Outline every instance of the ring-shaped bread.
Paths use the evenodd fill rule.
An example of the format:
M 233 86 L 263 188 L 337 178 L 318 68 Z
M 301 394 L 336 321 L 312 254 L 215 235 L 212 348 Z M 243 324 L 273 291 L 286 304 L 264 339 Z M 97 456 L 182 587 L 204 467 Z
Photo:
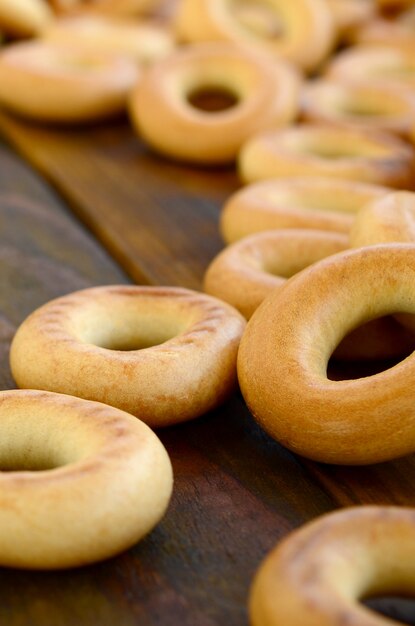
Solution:
M 157 8 L 161 0 L 72 0 L 51 0 L 57 11 L 62 14 L 73 13 L 90 13 L 107 14 L 110 16 L 131 16 L 149 12 Z
M 289 128 L 264 132 L 252 137 L 243 146 L 239 154 L 239 169 L 242 179 L 247 183 L 267 179 L 294 176 L 322 176 L 354 180 L 401 188 L 413 188 L 415 168 L 415 151 L 405 142 L 391 134 L 352 128 L 347 128 L 318 124 L 305 124 Z
M 131 60 L 110 54 L 74 47 L 62 47 L 38 40 L 10 45 L 0 52 L 0 103 L 14 113 L 42 122 L 67 124 L 94 121 L 120 114 L 126 107 L 129 93 L 138 80 L 139 72 L 137 65 Z
M 376 45 L 362 45 L 349 48 L 337 55 L 328 66 L 325 74 L 328 78 L 348 82 L 353 81 L 368 84 L 388 85 L 397 89 L 408 88 L 413 91 L 415 87 L 415 60 L 414 49 L 405 49 L 405 47 L 396 47 Z
M 292 62 L 305 70 L 314 70 L 329 53 L 334 43 L 335 29 L 332 12 L 326 2 L 318 0 L 271 0 L 266 3 L 248 3 L 238 0 L 231 2 L 224 0 L 180 0 L 176 22 L 176 32 L 181 40 L 191 43 L 215 40 L 223 40 L 232 41 L 240 45 L 263 50 L 278 58 L 283 58 Z
M 206 164 L 228 162 L 234 160 L 243 142 L 259 130 L 288 124 L 297 115 L 299 104 L 299 77 L 295 71 L 283 62 L 275 61 L 238 48 L 228 43 L 209 43 L 192 46 L 174 53 L 148 70 L 131 98 L 130 109 L 133 122 L 139 134 L 156 150 L 172 158 Z M 196 93 L 216 92 L 229 94 L 233 101 L 228 109 L 215 111 L 203 110 L 192 104 L 192 98 Z
M 389 506 L 361 506 L 346 509 L 325 515 L 312 521 L 289 535 L 267 556 L 257 572 L 250 592 L 250 614 L 252 626 L 328 626 L 352 624 L 356 626 L 391 626 L 398 623 L 376 613 L 359 602 L 365 598 L 378 595 L 415 595 L 415 509 Z
M 342 40 L 349 41 L 356 31 L 361 29 L 368 23 L 372 22 L 376 14 L 376 8 L 374 0 L 328 0 L 329 6 L 333 14 L 335 26 L 338 32 L 338 37 Z
M 415 244 L 415 193 L 401 191 L 397 191 L 368 204 L 359 211 L 350 232 L 350 243 L 352 247 L 358 247 L 397 242 Z M 415 316 L 402 314 L 395 316 L 397 320 L 409 330 L 415 333 Z
M 358 212 L 350 232 L 350 243 L 352 247 L 359 247 L 394 242 L 411 243 L 415 244 L 415 193 L 403 191 L 396 191 L 369 203 Z
M 80 566 L 110 557 L 131 546 L 151 530 L 164 514 L 172 492 L 172 470 L 168 455 L 158 438 L 143 422 L 124 412 L 97 402 L 91 402 L 65 395 L 34 390 L 16 391 L 0 391 L 0 535 L 0 562 L 2 566 L 36 569 L 54 569 Z
M 13 36 L 24 37 L 38 35 L 49 25 L 52 20 L 52 13 L 46 1 L 47 0 L 0 0 L 0 32 L 5 32 Z
M 389 192 L 390 188 L 342 179 L 304 176 L 300 178 L 291 178 L 261 181 L 244 187 L 235 193 L 227 201 L 220 216 L 220 227 L 221 235 L 227 243 L 231 243 L 256 232 L 285 228 L 306 228 L 348 233 L 358 211 L 366 204 L 382 197 Z
M 333 381 L 327 378 L 327 366 L 330 356 L 343 338 L 352 330 L 373 319 L 396 313 L 415 313 L 413 274 L 415 263 L 415 246 L 406 244 L 386 244 L 343 252 L 323 260 L 298 274 L 265 300 L 249 321 L 241 343 L 238 358 L 238 375 L 242 393 L 254 417 L 271 436 L 296 453 L 321 462 L 341 464 L 367 464 L 386 461 L 415 451 L 415 405 L 412 381 L 415 375 L 415 356 L 414 352 L 395 366 L 375 375 L 354 380 Z
M 236 384 L 236 356 L 239 343 L 246 322 L 234 308 L 212 297 L 186 289 L 167 287 L 107 286 L 83 290 L 51 301 L 31 314 L 18 329 L 12 343 L 10 355 L 12 374 L 19 387 L 45 389 L 107 403 L 129 412 L 155 428 L 192 419 L 218 406 L 234 391 Z
M 308 121 L 353 127 L 369 130 L 391 132 L 407 137 L 412 129 L 415 117 L 415 101 L 413 95 L 406 90 L 398 90 L 386 85 L 370 85 L 333 80 L 318 80 L 308 85 L 303 92 L 302 107 L 303 118 Z
M 173 39 L 167 29 L 158 24 L 128 19 L 118 20 L 96 15 L 83 15 L 63 18 L 54 21 L 47 30 L 43 33 L 43 37 L 46 41 L 61 45 L 73 45 L 75 41 L 77 47 L 81 46 L 93 50 L 98 50 L 102 52 L 128 56 L 138 63 L 146 65 L 166 56 L 174 49 Z
M 283 286 L 289 278 L 313 263 L 348 248 L 350 239 L 344 234 L 326 231 L 299 229 L 282 229 L 257 233 L 240 240 L 224 249 L 209 265 L 204 278 L 204 288 L 205 292 L 229 303 L 249 319 L 261 303 L 270 292 Z

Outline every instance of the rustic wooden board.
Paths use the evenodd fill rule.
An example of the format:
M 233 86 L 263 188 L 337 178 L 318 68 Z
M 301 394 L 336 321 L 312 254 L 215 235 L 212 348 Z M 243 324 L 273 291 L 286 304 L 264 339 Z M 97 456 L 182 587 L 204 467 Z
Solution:
M 121 624 L 210 625 L 227 623 L 240 626 L 246 624 L 245 601 L 251 575 L 265 552 L 292 527 L 338 505 L 393 502 L 408 505 L 415 503 L 411 477 L 415 477 L 415 457 L 368 468 L 332 468 L 295 458 L 257 429 L 239 397 L 235 397 L 228 405 L 199 421 L 160 432 L 172 458 L 176 477 L 175 493 L 170 511 L 162 525 L 143 543 L 112 562 L 84 570 L 56 575 L 13 573 L 0 613 L 19 615 L 14 623 L 25 624 L 29 613 L 34 624 L 110 624 L 116 620 Z M 135 281 L 153 284 L 177 284 L 200 289 L 204 268 L 222 245 L 216 228 L 221 203 L 238 184 L 232 170 L 205 171 L 178 166 L 157 158 L 141 145 L 125 123 L 72 131 L 45 129 L 0 114 L 0 127 L 5 137 L 51 181 L 85 223 Z M 23 248 L 32 250 L 49 264 L 51 276 L 45 280 L 41 266 L 17 263 L 0 298 L 6 327 L 3 345 L 7 345 L 13 328 L 29 310 L 49 297 L 83 286 L 124 279 L 99 246 L 84 234 L 81 226 L 70 220 L 61 204 L 25 171 L 25 175 L 14 171 L 15 158 L 5 179 L 6 195 L 15 193 L 10 181 L 19 178 L 21 219 L 9 229 L 15 233 L 12 246 L 18 258 Z M 412 606 L 399 604 L 401 618 L 411 623 Z M 29 599 L 17 609 L 17 596 L 24 592 Z M 28 197 L 46 206 L 34 210 Z M 394 604 L 386 603 L 386 612 L 394 616 Z M 26 294 L 25 285 L 34 281 L 32 293 Z M 11 379 L 2 369 L 5 388 Z
M 246 595 L 254 569 L 271 546 L 290 529 L 334 506 L 330 497 L 308 476 L 295 458 L 266 437 L 253 423 L 240 398 L 236 396 L 225 407 L 198 421 L 163 431 L 160 435 L 171 456 L 175 474 L 175 492 L 169 512 L 162 524 L 144 541 L 125 554 L 106 563 L 74 571 L 55 573 L 31 573 L 0 570 L 0 623 L 11 625 L 59 626 L 76 625 L 115 625 L 211 626 L 226 623 L 237 626 L 246 624 Z M 0 260 L 1 276 L 0 287 L 1 389 L 10 388 L 13 384 L 7 364 L 8 348 L 15 328 L 31 310 L 53 297 L 90 285 L 125 282 L 125 275 L 76 220 L 68 214 L 53 192 L 49 190 L 6 148 L 0 147 Z

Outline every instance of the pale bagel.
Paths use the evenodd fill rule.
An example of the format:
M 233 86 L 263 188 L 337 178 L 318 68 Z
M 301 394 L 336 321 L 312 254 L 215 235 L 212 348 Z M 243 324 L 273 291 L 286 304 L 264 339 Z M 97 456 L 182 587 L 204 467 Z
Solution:
M 410 146 L 396 137 L 386 133 L 314 124 L 303 125 L 275 131 L 267 131 L 254 136 L 243 145 L 239 155 L 239 169 L 242 179 L 246 182 L 292 176 L 322 176 L 349 179 L 401 188 L 413 188 L 414 182 L 415 152 Z
M 244 187 L 232 195 L 225 204 L 220 217 L 220 227 L 221 235 L 227 243 L 231 243 L 253 233 L 280 228 L 306 228 L 348 233 L 358 211 L 366 204 L 387 194 L 390 188 L 340 179 L 304 176 L 261 181 Z
M 19 387 L 47 389 L 107 403 L 133 414 L 152 426 L 164 426 L 194 418 L 218 406 L 234 391 L 236 384 L 236 354 L 245 323 L 241 315 L 230 306 L 209 296 L 181 288 L 165 287 L 109 286 L 83 290 L 52 301 L 31 314 L 19 328 L 12 342 L 10 357 L 12 373 Z
M 386 506 L 361 506 L 331 513 L 310 522 L 284 539 L 265 559 L 256 575 L 250 594 L 250 614 L 252 626 L 337 626 L 349 624 L 356 626 L 388 626 L 396 623 L 363 606 L 361 599 L 378 595 L 413 596 L 415 591 L 415 511 L 409 508 Z
M 231 3 L 225 0 L 180 0 L 176 22 L 176 30 L 179 38 L 187 42 L 196 42 L 218 40 L 232 41 L 240 45 L 262 50 L 278 58 L 286 59 L 306 70 L 314 70 L 330 52 L 335 40 L 335 30 L 333 16 L 326 2 L 319 0 L 275 0 L 257 5 L 239 1 Z
M 371 85 L 335 80 L 318 80 L 308 85 L 303 92 L 302 108 L 303 118 L 308 121 L 347 127 L 354 127 L 366 130 L 392 132 L 407 138 L 412 129 L 415 117 L 415 100 L 413 94 L 405 90 L 398 90 L 386 85 Z
M 227 43 L 215 43 L 192 46 L 179 51 L 150 68 L 132 95 L 130 109 L 132 120 L 139 134 L 156 150 L 170 157 L 191 162 L 210 164 L 228 162 L 234 160 L 243 142 L 253 134 L 262 129 L 287 125 L 297 115 L 299 104 L 299 78 L 296 72 L 283 62 L 274 62 L 267 58 L 255 55 Z M 211 111 L 203 110 L 192 104 L 192 95 L 205 92 L 224 92 L 232 98 L 231 106 L 225 110 Z
M 172 52 L 174 45 L 173 39 L 167 29 L 161 26 L 147 22 L 123 19 L 116 20 L 97 15 L 84 15 L 63 18 L 54 21 L 42 35 L 46 41 L 61 45 L 77 45 L 92 50 L 126 56 L 141 64 L 148 64 L 162 58 Z
M 349 48 L 335 57 L 327 67 L 326 76 L 341 81 L 356 81 L 363 82 L 367 85 L 371 84 L 386 85 L 399 89 L 409 89 L 413 91 L 415 87 L 415 61 L 414 48 L 396 47 L 376 45 L 363 45 Z
M 415 448 L 415 405 L 412 381 L 415 374 L 415 353 L 393 367 L 373 376 L 352 380 L 333 381 L 327 378 L 327 363 L 334 350 L 344 336 L 369 320 L 396 313 L 415 313 L 415 300 L 413 286 L 413 269 L 415 265 L 415 246 L 406 244 L 389 244 L 356 249 L 332 256 L 308 268 L 290 280 L 283 289 L 270 295 L 257 310 L 249 322 L 241 343 L 238 358 L 238 374 L 242 393 L 254 417 L 270 435 L 295 452 L 320 462 L 346 464 L 367 464 L 385 461 L 413 452 Z
M 2 566 L 37 569 L 53 569 L 80 566 L 110 557 L 131 546 L 151 530 L 164 514 L 170 498 L 172 487 L 172 469 L 167 453 L 156 436 L 145 424 L 128 414 L 103 404 L 54 393 L 27 390 L 0 392 L 0 502 L 0 562 Z
M 91 122 L 119 114 L 126 108 L 128 95 L 138 79 L 139 71 L 135 63 L 128 59 L 95 51 L 78 49 L 74 47 L 61 47 L 41 41 L 13 44 L 0 52 L 0 103 L 12 112 L 38 121 L 54 123 L 70 123 Z

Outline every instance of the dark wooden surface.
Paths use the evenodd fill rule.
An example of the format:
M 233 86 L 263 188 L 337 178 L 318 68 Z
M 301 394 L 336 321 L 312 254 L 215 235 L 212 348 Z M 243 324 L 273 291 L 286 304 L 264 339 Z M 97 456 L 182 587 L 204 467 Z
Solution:
M 197 421 L 158 432 L 172 458 L 175 477 L 174 495 L 167 516 L 151 535 L 128 552 L 108 562 L 78 570 L 56 573 L 35 573 L 0 570 L 0 624 L 50 626 L 84 625 L 247 626 L 246 599 L 252 574 L 267 551 L 291 529 L 320 514 L 340 506 L 361 503 L 396 503 L 414 506 L 415 456 L 371 468 L 338 468 L 319 465 L 297 458 L 272 441 L 255 424 L 238 394 L 227 405 Z M 225 197 L 239 185 L 232 170 L 206 171 L 181 167 L 158 159 L 141 146 L 126 123 L 73 131 L 44 129 L 0 115 L 0 127 L 5 138 L 60 191 L 56 194 L 6 146 L 0 147 L 0 308 L 1 388 L 13 387 L 6 354 L 15 328 L 31 310 L 55 296 L 86 286 L 132 280 L 152 284 L 179 284 L 199 289 L 205 266 L 222 246 L 217 230 L 218 212 Z M 414 606 L 401 605 L 397 613 L 409 623 Z M 386 602 L 387 610 L 392 616 L 396 603 Z

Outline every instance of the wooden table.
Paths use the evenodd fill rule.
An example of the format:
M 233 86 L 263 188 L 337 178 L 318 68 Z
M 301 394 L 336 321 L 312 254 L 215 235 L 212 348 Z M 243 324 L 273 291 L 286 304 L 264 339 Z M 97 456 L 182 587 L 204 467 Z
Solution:
M 338 507 L 363 503 L 390 503 L 414 506 L 415 457 L 411 456 L 398 461 L 365 468 L 330 467 L 303 460 L 286 451 L 255 425 L 239 394 L 223 407 L 199 420 L 158 432 L 172 459 L 175 476 L 174 495 L 166 518 L 146 539 L 125 554 L 101 564 L 67 572 L 36 573 L 0 570 L 0 625 L 29 626 L 243 626 L 247 625 L 246 600 L 252 575 L 265 554 L 286 533 L 313 517 Z M 40 128 L 0 114 L 0 128 L 6 143 L 0 146 L 0 193 L 1 271 L 0 290 L 1 388 L 14 388 L 8 365 L 8 348 L 16 326 L 35 308 L 54 297 L 88 286 L 129 282 L 176 285 L 200 289 L 204 268 L 222 246 L 217 227 L 219 211 L 224 200 L 239 184 L 233 171 L 191 169 L 170 163 L 151 154 L 134 136 L 126 121 L 75 131 Z M 387 600 L 372 604 L 387 614 L 415 624 L 413 604 Z

